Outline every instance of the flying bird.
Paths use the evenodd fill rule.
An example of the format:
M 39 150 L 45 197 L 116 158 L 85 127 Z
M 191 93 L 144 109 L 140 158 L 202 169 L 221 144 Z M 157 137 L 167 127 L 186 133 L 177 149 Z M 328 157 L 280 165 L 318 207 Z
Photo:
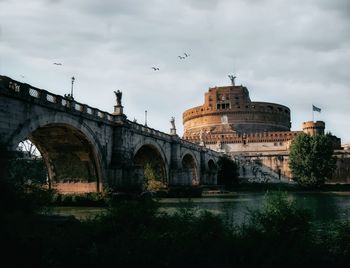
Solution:
M 53 63 L 55 65 L 62 65 L 62 63 L 55 63 L 57 62 Z
M 157 67 L 153 67 L 151 68 L 155 71 L 159 70 L 159 68 Z
M 185 59 L 185 57 L 183 56 L 177 56 L 181 59 Z
M 191 54 L 184 53 L 185 57 L 189 57 L 190 55 Z

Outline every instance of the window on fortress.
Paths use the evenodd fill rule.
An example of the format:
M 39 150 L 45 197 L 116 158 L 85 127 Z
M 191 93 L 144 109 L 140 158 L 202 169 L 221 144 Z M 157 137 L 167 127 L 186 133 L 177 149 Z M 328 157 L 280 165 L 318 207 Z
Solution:
M 224 108 L 229 109 L 230 108 L 230 104 L 228 103 L 226 103 L 226 107 Z
M 220 104 L 217 104 L 217 108 L 219 111 L 220 107 Z
M 277 109 L 279 110 L 277 111 L 282 112 L 282 109 L 280 108 Z

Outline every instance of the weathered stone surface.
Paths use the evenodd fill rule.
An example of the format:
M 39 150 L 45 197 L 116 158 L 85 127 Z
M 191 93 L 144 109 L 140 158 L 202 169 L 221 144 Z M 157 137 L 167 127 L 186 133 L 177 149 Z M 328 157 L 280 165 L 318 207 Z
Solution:
M 79 191 L 83 189 L 88 190 L 102 191 L 105 187 L 118 188 L 142 187 L 143 177 L 143 167 L 146 163 L 154 161 L 159 162 L 166 185 L 179 185 L 216 184 L 216 170 L 207 163 L 216 163 L 220 153 L 181 139 L 176 135 L 170 135 L 127 120 L 125 114 L 111 114 L 29 85 L 18 82 L 4 76 L 0 76 L 0 140 L 6 144 L 9 149 L 14 150 L 21 141 L 28 139 L 34 143 L 41 153 L 48 169 L 49 178 L 52 186 L 56 185 L 63 191 Z
M 186 110 L 183 114 L 184 132 L 184 139 L 230 155 L 240 163 L 240 177 L 248 181 L 275 182 L 283 181 L 290 182 L 292 178 L 288 160 L 290 144 L 299 133 L 304 132 L 311 135 L 324 134 L 325 123 L 321 121 L 312 121 L 304 122 L 301 131 L 290 131 L 290 111 L 288 107 L 278 104 L 262 102 L 254 102 L 250 100 L 248 89 L 242 86 L 211 87 L 205 95 L 205 101 L 203 105 Z M 335 155 L 337 159 L 337 168 L 331 181 L 349 183 L 350 150 L 341 150 L 341 142 L 339 138 L 332 136 L 333 145 L 336 150 Z
M 184 138 L 190 140 L 197 139 L 201 136 L 204 139 L 213 134 L 228 135 L 240 135 L 260 132 L 283 131 L 289 131 L 291 126 L 290 119 L 290 108 L 279 104 L 262 102 L 251 102 L 248 90 L 245 86 L 237 86 L 233 85 L 231 86 L 209 88 L 209 90 L 205 95 L 205 101 L 203 105 L 186 110 L 183 114 L 184 134 Z

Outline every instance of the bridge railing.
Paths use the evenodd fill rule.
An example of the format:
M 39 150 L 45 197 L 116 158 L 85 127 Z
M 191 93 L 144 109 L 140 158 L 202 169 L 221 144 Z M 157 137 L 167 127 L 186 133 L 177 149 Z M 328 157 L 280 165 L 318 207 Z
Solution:
M 181 139 L 180 142 L 182 144 L 189 148 L 196 149 L 196 150 L 200 149 L 203 150 L 207 150 L 209 149 L 205 147 L 194 143 L 188 141 L 183 139 Z
M 93 118 L 99 120 L 104 120 L 111 123 L 115 122 L 115 116 L 107 112 L 105 112 L 82 103 L 77 102 L 67 97 L 63 97 L 44 90 L 33 87 L 31 85 L 19 82 L 5 76 L 0 76 L 0 93 L 13 97 L 26 100 L 34 100 L 40 105 L 45 106 L 66 112 L 79 113 L 89 118 Z M 158 130 L 127 120 L 127 121 L 132 128 L 143 133 L 145 133 L 170 141 L 174 136 Z M 178 138 L 178 140 L 182 145 L 195 150 L 201 150 L 214 151 L 194 143 Z
M 137 130 L 141 132 L 150 134 L 155 136 L 160 137 L 167 140 L 171 140 L 172 139 L 172 135 L 168 134 L 163 132 L 149 127 L 138 123 L 127 120 L 127 121 L 133 129 Z
M 114 116 L 107 112 L 102 111 L 98 109 L 76 101 L 69 98 L 54 94 L 45 90 L 36 88 L 30 85 L 16 81 L 4 76 L 0 76 L 0 85 L 3 92 L 14 97 L 29 100 L 27 99 L 35 100 L 41 105 L 50 107 L 51 108 L 56 108 L 60 110 L 64 110 L 66 112 L 78 112 L 89 117 L 93 117 L 99 120 L 104 120 L 114 122 Z
M 165 139 L 169 141 L 173 138 L 173 135 L 168 134 L 160 131 L 141 124 L 127 120 L 131 127 L 136 130 L 141 132 L 153 135 L 159 138 L 159 137 Z M 184 146 L 190 149 L 197 150 L 204 150 L 209 152 L 218 153 L 218 152 L 200 145 L 196 144 L 180 138 L 178 138 L 178 142 Z

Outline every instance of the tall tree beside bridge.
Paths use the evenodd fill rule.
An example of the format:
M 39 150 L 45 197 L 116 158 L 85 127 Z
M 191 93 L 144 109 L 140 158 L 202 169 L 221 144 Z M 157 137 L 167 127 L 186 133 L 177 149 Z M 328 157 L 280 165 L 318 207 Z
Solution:
M 290 148 L 290 158 L 289 165 L 293 174 L 293 178 L 299 185 L 307 187 L 317 187 L 325 183 L 326 180 L 331 179 L 332 174 L 336 167 L 336 159 L 333 155 L 334 152 L 333 145 L 330 135 L 320 135 L 311 136 L 301 132 L 293 141 Z

